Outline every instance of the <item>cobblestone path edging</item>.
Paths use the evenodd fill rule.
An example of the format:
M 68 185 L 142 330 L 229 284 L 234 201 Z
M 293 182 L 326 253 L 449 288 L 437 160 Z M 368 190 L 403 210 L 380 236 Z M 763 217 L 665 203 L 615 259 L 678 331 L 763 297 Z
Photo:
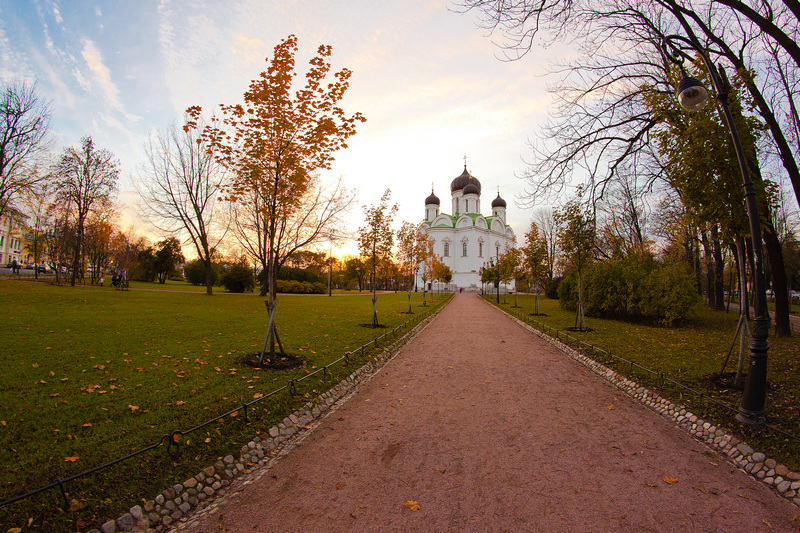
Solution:
M 781 496 L 800 506 L 800 473 L 791 471 L 785 466 L 759 452 L 755 451 L 746 443 L 710 422 L 705 421 L 681 406 L 644 387 L 578 351 L 561 341 L 512 316 L 507 315 L 519 324 L 550 344 L 574 359 L 601 377 L 651 409 L 671 420 L 695 438 L 723 454 L 737 467 L 754 478 L 771 487 Z
M 114 520 L 109 520 L 98 529 L 92 529 L 87 533 L 117 533 L 121 532 L 150 533 L 191 529 L 196 523 L 195 519 L 206 514 L 215 514 L 229 497 L 237 493 L 233 486 L 240 488 L 263 476 L 274 463 L 287 454 L 315 428 L 321 420 L 340 407 L 359 386 L 368 380 L 399 352 L 400 348 L 411 340 L 430 323 L 449 302 L 447 302 L 404 335 L 384 348 L 380 353 L 329 390 L 286 417 L 276 426 L 268 429 L 269 438 L 255 437 L 238 451 L 203 469 L 195 476 L 164 490 L 154 498 L 132 508 L 126 513 Z M 189 513 L 205 502 L 205 506 L 196 514 Z

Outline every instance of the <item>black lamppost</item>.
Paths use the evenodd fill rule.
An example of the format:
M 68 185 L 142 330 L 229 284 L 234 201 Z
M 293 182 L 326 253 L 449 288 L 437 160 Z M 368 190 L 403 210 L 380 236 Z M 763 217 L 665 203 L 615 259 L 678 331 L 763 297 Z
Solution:
M 414 267 L 414 291 L 416 294 L 417 290 L 417 278 L 420 267 L 418 265 Z
M 750 178 L 743 149 L 728 103 L 730 84 L 721 66 L 717 69 L 695 40 L 676 35 L 669 35 L 662 40 L 662 50 L 668 59 L 680 67 L 683 77 L 677 88 L 676 94 L 682 107 L 690 111 L 699 111 L 708 100 L 708 90 L 700 81 L 687 75 L 683 65 L 684 60 L 692 58 L 683 50 L 688 49 L 696 51 L 702 58 L 709 72 L 733 140 L 742 175 L 755 259 L 754 288 L 755 295 L 754 314 L 754 324 L 750 346 L 750 363 L 742 399 L 738 409 L 737 420 L 747 424 L 758 424 L 764 421 L 767 371 L 768 334 L 770 322 L 766 301 L 766 288 L 763 262 L 762 243 L 758 210 L 753 184 Z M 742 298 L 746 297 L 746 292 L 742 291 Z

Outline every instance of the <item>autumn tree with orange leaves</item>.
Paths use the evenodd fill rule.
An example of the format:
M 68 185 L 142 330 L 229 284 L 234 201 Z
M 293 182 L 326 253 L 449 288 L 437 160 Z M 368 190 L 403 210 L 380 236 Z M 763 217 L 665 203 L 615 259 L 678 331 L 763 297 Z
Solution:
M 339 217 L 350 205 L 352 196 L 338 184 L 332 187 L 321 187 L 317 173 L 331 167 L 334 152 L 347 147 L 346 140 L 356 133 L 356 124 L 366 120 L 359 112 L 348 117 L 338 104 L 349 87 L 350 70 L 343 69 L 329 76 L 331 69 L 331 46 L 320 45 L 315 56 L 310 60 L 303 87 L 295 91 L 297 37 L 291 34 L 275 47 L 272 59 L 267 58 L 267 70 L 251 83 L 244 95 L 244 104 L 220 105 L 221 117 L 212 118 L 201 132 L 201 137 L 220 163 L 231 172 L 222 190 L 225 199 L 258 212 L 258 223 L 254 229 L 259 239 L 257 259 L 266 273 L 266 283 L 262 290 L 270 316 L 267 337 L 259 360 L 263 365 L 266 346 L 270 344 L 270 358 L 275 354 L 275 342 L 284 353 L 274 323 L 276 303 L 276 279 L 278 271 L 291 254 L 328 238 Z M 202 110 L 199 106 L 187 109 L 189 119 L 185 128 L 199 128 Z

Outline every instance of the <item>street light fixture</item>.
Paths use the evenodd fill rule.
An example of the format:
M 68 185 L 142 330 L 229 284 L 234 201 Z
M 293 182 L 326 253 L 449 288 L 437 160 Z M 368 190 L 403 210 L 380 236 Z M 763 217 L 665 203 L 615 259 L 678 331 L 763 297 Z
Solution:
M 764 422 L 767 368 L 768 337 L 770 321 L 766 303 L 766 287 L 763 263 L 762 243 L 758 210 L 753 184 L 750 178 L 743 148 L 728 103 L 730 84 L 721 65 L 718 70 L 695 40 L 676 35 L 669 35 L 662 40 L 662 50 L 667 58 L 680 67 L 683 77 L 676 92 L 680 104 L 689 111 L 699 111 L 708 100 L 708 90 L 700 81 L 687 75 L 683 65 L 684 60 L 692 58 L 683 50 L 692 49 L 700 55 L 709 71 L 716 94 L 732 137 L 742 176 L 755 260 L 754 287 L 755 296 L 754 309 L 754 324 L 750 346 L 750 364 L 741 403 L 738 409 L 737 421 L 747 424 L 758 424 Z M 746 292 L 742 291 L 742 297 L 746 297 Z

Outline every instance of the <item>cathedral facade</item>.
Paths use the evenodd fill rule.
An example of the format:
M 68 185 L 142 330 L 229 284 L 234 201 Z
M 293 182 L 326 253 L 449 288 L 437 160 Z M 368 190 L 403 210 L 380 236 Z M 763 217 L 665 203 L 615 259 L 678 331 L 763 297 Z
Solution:
M 451 215 L 440 211 L 441 200 L 432 192 L 425 201 L 425 218 L 421 227 L 433 243 L 433 251 L 442 262 L 450 268 L 453 274 L 451 288 L 476 291 L 481 289 L 480 272 L 481 267 L 496 263 L 498 256 L 504 252 L 506 248 L 514 245 L 515 236 L 511 227 L 506 224 L 506 203 L 499 195 L 491 201 L 491 215 L 485 217 L 481 212 L 481 182 L 469 173 L 465 163 L 464 171 L 451 182 Z M 421 277 L 423 269 L 421 267 L 417 277 L 418 283 L 423 284 Z M 435 289 L 435 285 L 429 280 L 427 290 Z

